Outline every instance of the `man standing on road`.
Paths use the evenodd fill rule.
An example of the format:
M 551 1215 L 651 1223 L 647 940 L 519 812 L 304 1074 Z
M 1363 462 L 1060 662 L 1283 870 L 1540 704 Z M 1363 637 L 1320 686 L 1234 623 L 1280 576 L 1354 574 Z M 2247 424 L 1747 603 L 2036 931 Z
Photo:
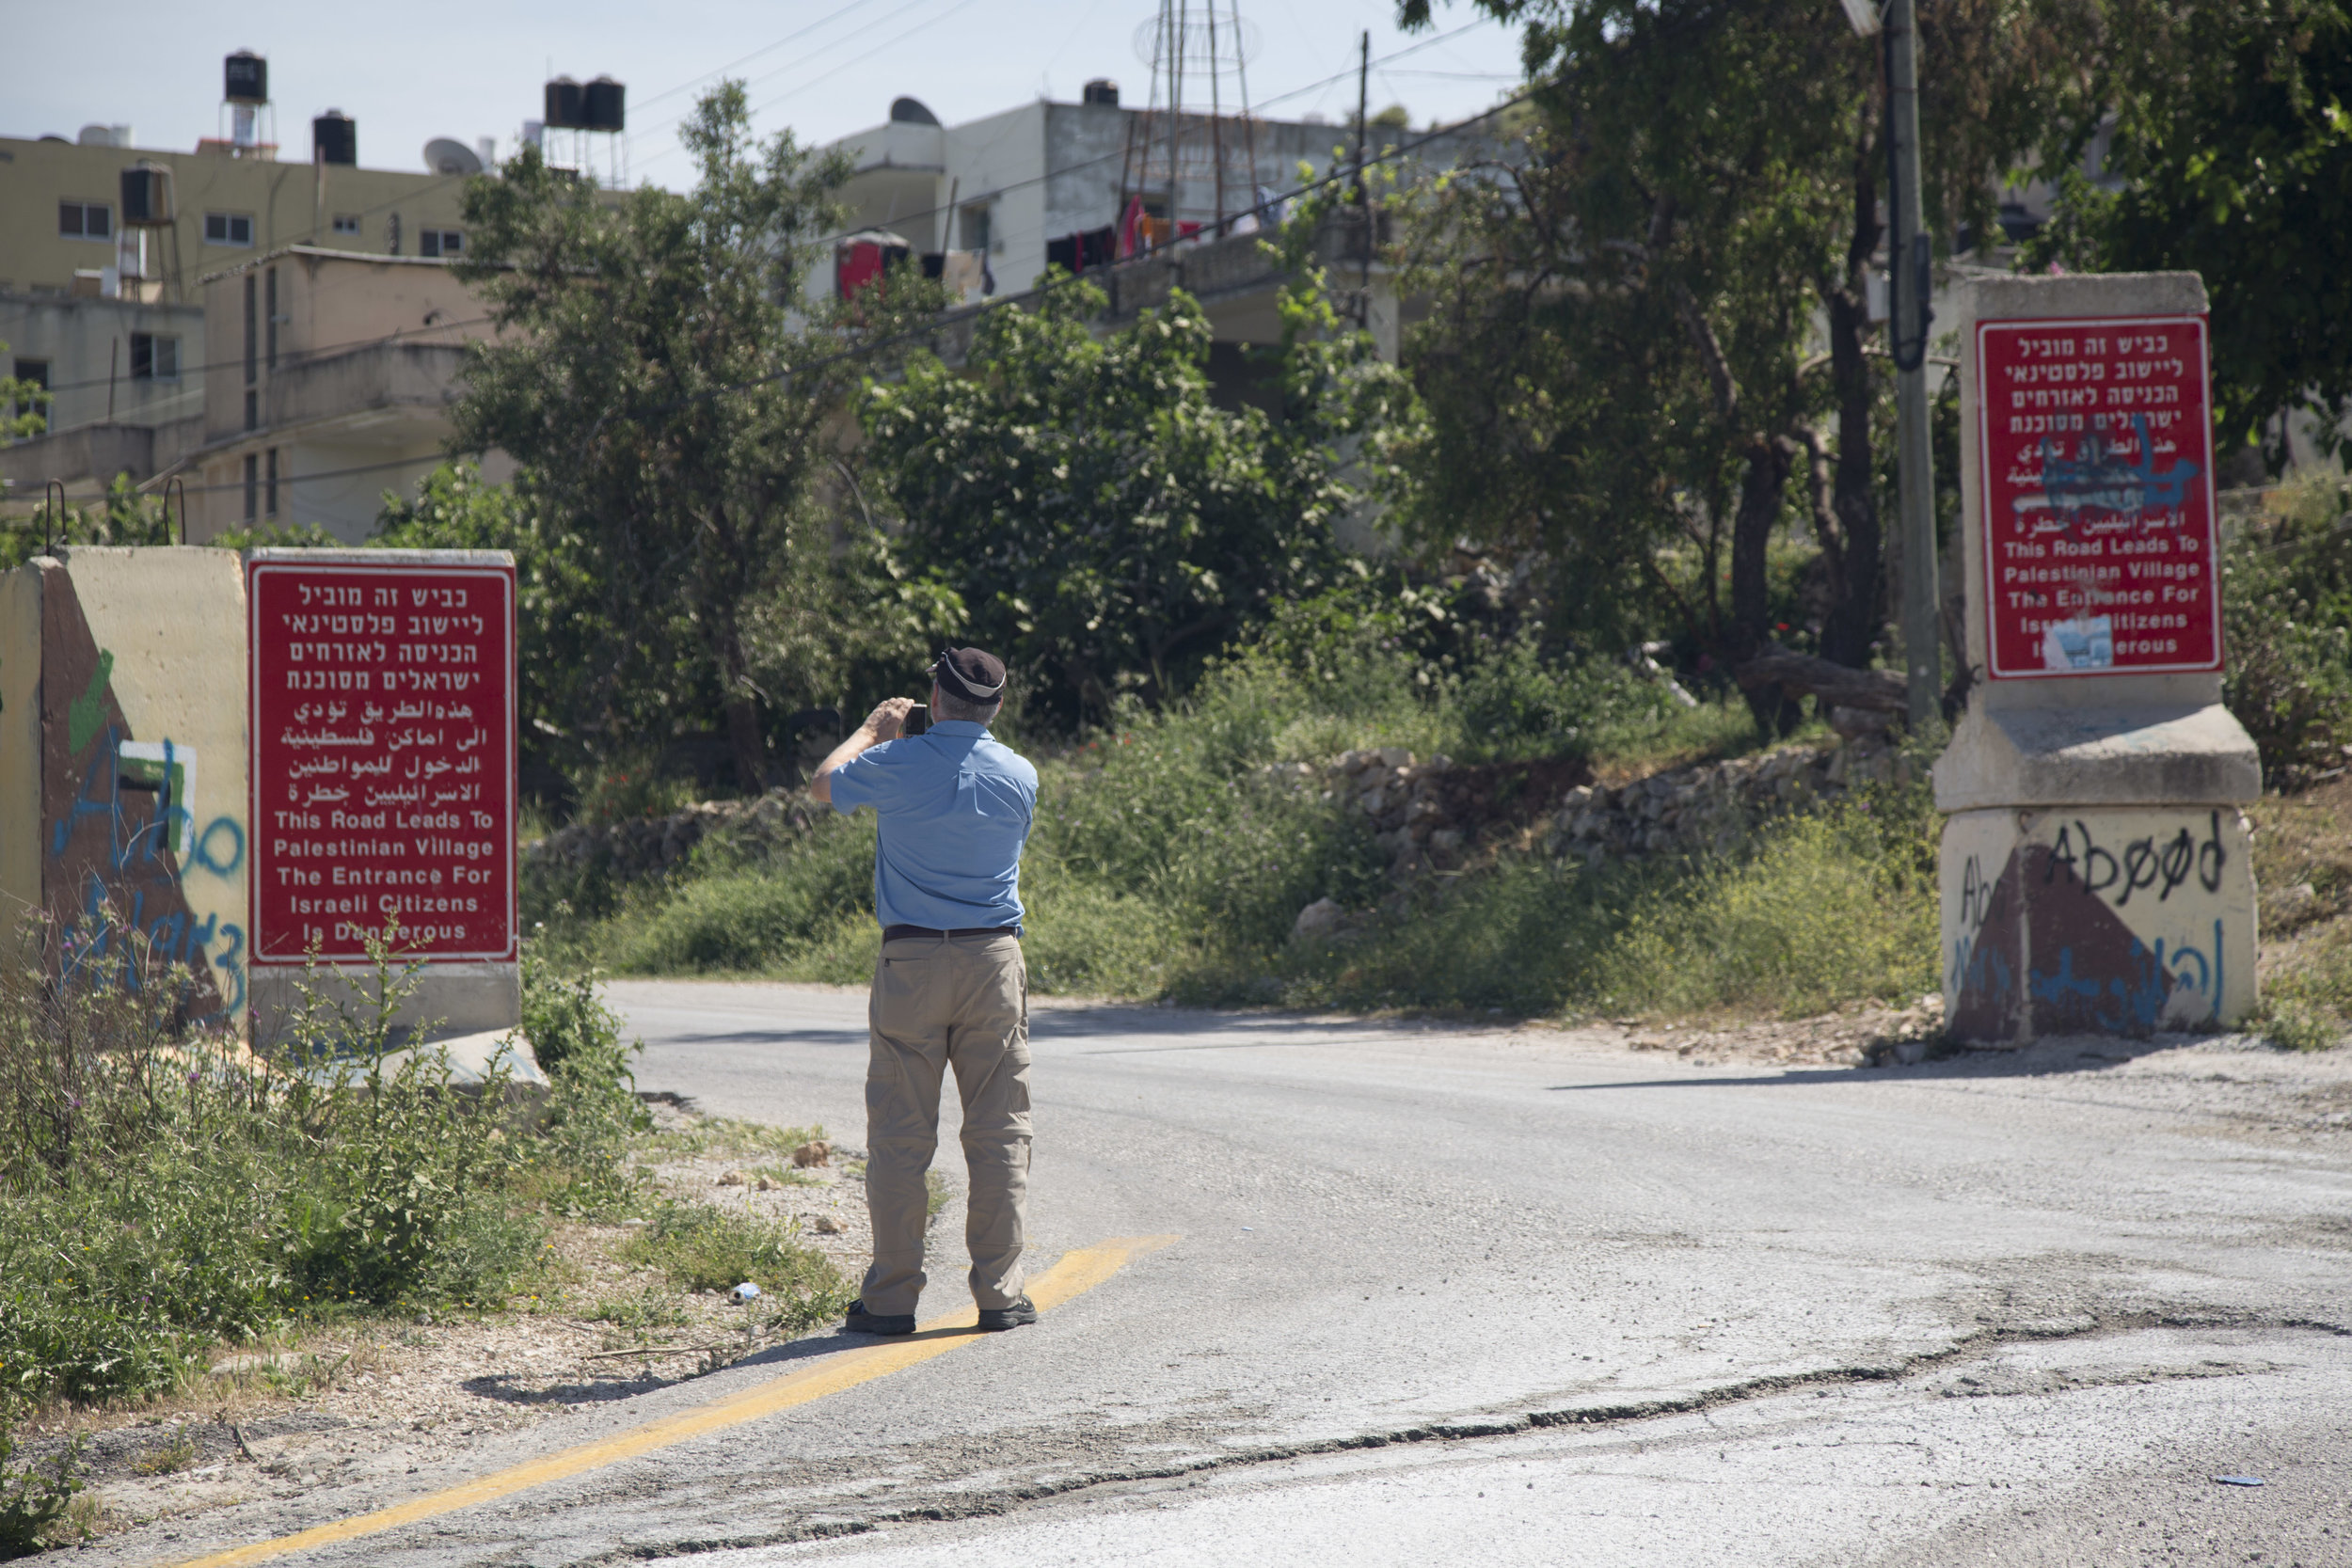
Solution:
M 928 1172 L 935 1148 L 944 1069 L 952 1065 L 963 1108 L 962 1140 L 970 1188 L 966 1230 L 979 1328 L 1001 1331 L 1036 1322 L 1037 1310 L 1023 1291 L 1026 1181 L 1030 1160 L 1026 974 L 1020 943 L 1019 859 L 1034 816 L 1038 779 L 1033 766 L 986 733 L 1001 707 L 1007 672 L 995 657 L 970 647 L 945 652 L 931 667 L 930 726 L 924 735 L 904 735 L 911 700 L 887 699 L 819 767 L 810 793 L 846 815 L 871 804 L 879 816 L 874 902 L 883 939 L 871 990 L 866 1182 L 874 1257 L 844 1325 L 852 1332 L 911 1334 L 924 1273 Z

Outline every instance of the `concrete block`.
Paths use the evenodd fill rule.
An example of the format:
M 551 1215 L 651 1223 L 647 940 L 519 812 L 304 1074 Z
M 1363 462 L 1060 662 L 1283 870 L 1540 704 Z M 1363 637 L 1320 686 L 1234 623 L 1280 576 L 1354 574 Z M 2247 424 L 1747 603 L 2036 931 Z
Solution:
M 53 942 L 45 961 L 67 976 L 119 954 L 126 930 L 145 938 L 151 965 L 184 965 L 190 1018 L 230 1023 L 246 1004 L 248 825 L 243 567 L 235 554 L 205 547 L 67 549 L 8 574 L 0 598 L 0 882 L 12 916 L 38 908 L 59 929 L 79 932 L 72 953 Z
M 516 1027 L 520 1015 L 519 967 L 510 962 L 438 962 L 427 966 L 412 992 L 396 1011 L 392 1024 L 398 1037 L 434 1041 Z M 321 965 L 312 973 L 285 965 L 256 965 L 250 979 L 251 1037 L 259 1050 L 294 1041 L 303 1005 L 300 988 L 307 985 L 328 1002 L 361 1016 L 373 1013 L 376 981 L 374 972 L 360 965 Z
M 2249 828 L 2233 803 L 1963 811 L 1947 821 L 1941 847 L 1942 928 L 1947 1028 L 1955 1038 L 1984 1044 L 2023 1044 L 2042 1035 L 2081 1032 L 2133 1036 L 2236 1022 L 2254 1006 L 2257 939 Z
M 2156 804 L 2182 801 L 2245 803 L 2260 797 L 2261 778 L 2257 749 L 2237 720 L 2218 704 L 2006 707 L 1973 703 L 1932 771 L 1938 808 L 1947 813 L 2018 806 Z

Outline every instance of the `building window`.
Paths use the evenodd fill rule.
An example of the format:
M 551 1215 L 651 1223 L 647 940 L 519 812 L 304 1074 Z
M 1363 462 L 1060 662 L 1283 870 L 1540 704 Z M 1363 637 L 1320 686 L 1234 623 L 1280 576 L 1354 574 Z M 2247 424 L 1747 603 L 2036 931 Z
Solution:
M 961 248 L 967 251 L 988 252 L 992 247 L 992 209 L 987 203 L 963 207 L 959 214 Z
M 105 203 L 61 201 L 59 205 L 59 236 L 103 240 L 111 238 L 113 230 L 111 207 Z
M 45 390 L 51 386 L 51 363 L 45 359 L 18 357 L 13 362 L 13 375 L 15 379 L 32 382 Z
M 456 257 L 463 253 L 464 236 L 461 230 L 424 229 L 420 230 L 420 254 L 424 257 Z
M 335 214 L 332 220 L 332 231 L 337 235 L 358 237 L 361 231 L 361 220 L 359 214 Z
M 113 233 L 112 211 L 109 204 L 99 202 L 60 201 L 59 208 L 59 236 L 98 240 L 111 239 Z
M 279 450 L 274 447 L 266 451 L 265 510 L 268 516 L 276 517 L 278 510 Z
M 206 213 L 204 235 L 206 244 L 247 247 L 253 245 L 253 219 L 249 214 Z
M 256 521 L 259 494 L 259 453 L 246 453 L 243 461 L 243 478 L 244 497 L 243 518 L 247 524 Z
M 180 339 L 176 336 L 135 332 L 131 336 L 131 373 L 134 380 L 177 380 L 180 374 L 179 356 Z

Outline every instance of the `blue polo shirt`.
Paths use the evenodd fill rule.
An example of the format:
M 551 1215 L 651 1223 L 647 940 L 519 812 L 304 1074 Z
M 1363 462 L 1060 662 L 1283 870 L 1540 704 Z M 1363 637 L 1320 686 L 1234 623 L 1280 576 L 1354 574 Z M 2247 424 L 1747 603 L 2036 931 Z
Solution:
M 985 928 L 1018 926 L 1025 915 L 1018 891 L 1019 859 L 1033 820 L 1039 776 L 1028 762 L 989 736 L 984 725 L 973 721 L 941 721 L 925 734 L 876 745 L 832 773 L 832 803 L 844 815 L 871 804 L 880 817 L 875 882 L 875 911 L 882 926 L 908 925 L 938 929 Z

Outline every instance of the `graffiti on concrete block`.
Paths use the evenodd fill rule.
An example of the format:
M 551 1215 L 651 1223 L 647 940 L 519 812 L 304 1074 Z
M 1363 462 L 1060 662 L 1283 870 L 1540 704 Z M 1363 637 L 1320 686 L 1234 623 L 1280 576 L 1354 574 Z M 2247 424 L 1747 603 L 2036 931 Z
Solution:
M 2137 1036 L 2242 1017 L 2252 1000 L 2253 897 L 2244 821 L 2233 809 L 2150 807 L 2040 814 L 1990 811 L 1960 814 L 1947 825 L 1944 852 L 1946 992 L 1950 1027 L 1959 1037 L 1998 1042 L 2070 1031 Z
M 44 908 L 58 937 L 52 957 L 59 980 L 140 988 L 160 983 L 181 986 L 187 1017 L 202 1022 L 230 1022 L 245 1004 L 246 940 L 239 921 L 221 918 L 218 896 L 191 897 L 191 881 L 223 891 L 240 883 L 246 871 L 246 832 L 237 816 L 206 814 L 197 788 L 198 752 L 167 736 L 135 736 L 113 689 L 117 657 L 95 642 L 70 575 L 53 569 L 42 571 L 42 887 Z

